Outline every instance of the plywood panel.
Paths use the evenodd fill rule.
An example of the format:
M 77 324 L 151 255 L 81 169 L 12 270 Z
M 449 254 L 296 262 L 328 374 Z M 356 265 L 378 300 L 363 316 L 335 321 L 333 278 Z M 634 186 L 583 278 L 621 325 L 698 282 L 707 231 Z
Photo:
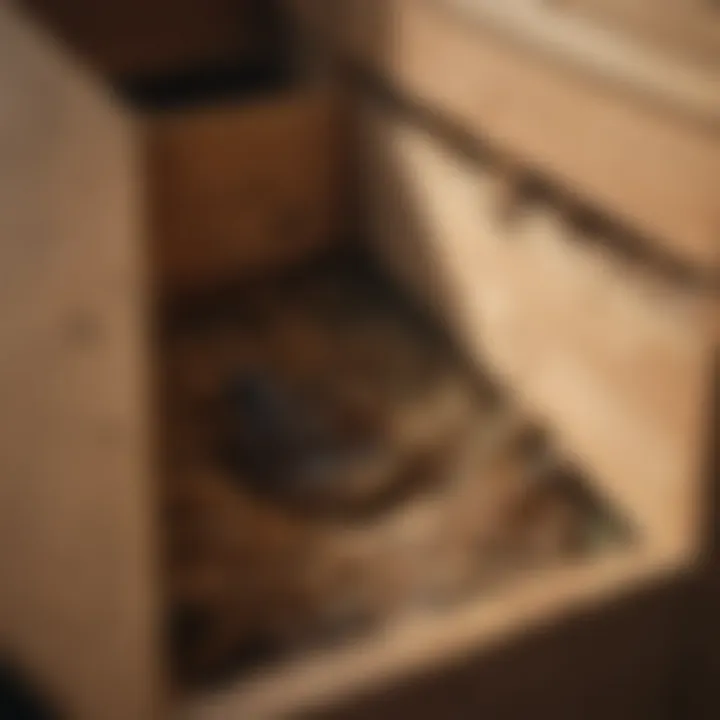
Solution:
M 720 58 L 720 10 L 716 4 L 707 0 L 566 0 L 562 5 L 561 12 L 575 13 L 579 16 L 606 26 L 637 40 L 660 49 L 668 53 L 717 68 Z
M 587 237 L 573 235 L 561 213 L 542 203 L 523 208 L 511 224 L 504 223 L 499 209 L 502 186 L 491 169 L 461 158 L 427 133 L 404 120 L 369 105 L 363 150 L 370 215 L 375 219 L 375 247 L 400 276 L 446 320 L 479 362 L 489 363 L 500 379 L 556 432 L 559 442 L 595 476 L 597 482 L 661 543 L 685 545 L 696 530 L 700 485 L 701 449 L 710 376 L 710 340 L 709 307 L 702 297 L 627 263 Z
M 149 165 L 151 184 L 151 206 L 155 228 L 156 256 L 160 283 L 175 290 L 231 281 L 240 276 L 293 261 L 336 240 L 339 232 L 343 205 L 341 145 L 332 98 L 320 91 L 286 95 L 248 105 L 227 105 L 194 112 L 160 115 L 149 120 Z
M 0 650 L 9 654 L 40 688 L 44 688 L 69 717 L 89 720 L 150 718 L 156 709 L 158 670 L 153 619 L 152 546 L 144 319 L 147 314 L 142 243 L 138 148 L 134 123 L 100 91 L 83 69 L 71 65 L 51 41 L 4 3 L 0 9 L 0 427 Z

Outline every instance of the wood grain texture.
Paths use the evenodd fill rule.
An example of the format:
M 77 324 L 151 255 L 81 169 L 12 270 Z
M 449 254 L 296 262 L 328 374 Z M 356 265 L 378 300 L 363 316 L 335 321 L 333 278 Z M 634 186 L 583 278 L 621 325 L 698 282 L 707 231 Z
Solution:
M 0 341 L 0 541 L 0 648 L 20 663 L 33 681 L 47 690 L 68 717 L 90 720 L 154 717 L 156 708 L 159 670 L 155 635 L 146 369 L 143 330 L 146 315 L 137 134 L 133 122 L 100 91 L 83 69 L 73 66 L 50 41 L 4 3 L 0 9 Z
M 720 10 L 712 1 L 702 0 L 564 0 L 559 11 L 574 14 L 610 28 L 635 40 L 676 56 L 717 69 L 720 58 Z
M 282 96 L 244 106 L 227 105 L 188 113 L 160 115 L 149 120 L 148 143 L 150 184 L 156 263 L 160 284 L 177 289 L 230 281 L 240 276 L 298 260 L 308 253 L 332 242 L 340 231 L 343 205 L 341 145 L 332 98 L 322 92 Z
M 425 1 L 355 2 L 347 1 L 325 18 L 323 2 L 295 3 L 318 30 L 334 37 L 342 50 L 386 79 L 397 89 L 533 169 L 554 179 L 573 195 L 613 217 L 646 238 L 647 244 L 680 260 L 701 267 L 718 268 L 720 215 L 716 192 L 720 173 L 720 143 L 716 115 L 711 125 L 700 115 L 694 121 L 617 84 L 517 41 L 508 35 L 462 16 L 439 4 Z
M 469 24 L 476 22 L 505 36 L 508 40 L 586 73 L 589 78 L 613 84 L 618 91 L 634 94 L 638 99 L 663 106 L 667 110 L 686 115 L 688 119 L 716 124 L 720 116 L 720 106 L 717 95 L 718 75 L 715 69 L 698 65 L 644 44 L 568 10 L 569 2 L 562 6 L 541 0 L 509 0 L 503 4 L 491 0 L 434 0 Z
M 701 442 L 706 420 L 706 400 L 711 376 L 710 311 L 707 301 L 622 260 L 587 237 L 574 237 L 561 213 L 541 202 L 519 209 L 515 222 L 504 223 L 498 212 L 500 187 L 491 166 L 484 169 L 454 154 L 426 132 L 372 104 L 367 109 L 363 152 L 369 215 L 374 219 L 375 247 L 401 279 L 452 325 L 471 354 L 494 369 L 503 382 L 556 432 L 560 443 L 590 471 L 604 490 L 659 542 L 686 546 L 696 527 L 700 488 Z

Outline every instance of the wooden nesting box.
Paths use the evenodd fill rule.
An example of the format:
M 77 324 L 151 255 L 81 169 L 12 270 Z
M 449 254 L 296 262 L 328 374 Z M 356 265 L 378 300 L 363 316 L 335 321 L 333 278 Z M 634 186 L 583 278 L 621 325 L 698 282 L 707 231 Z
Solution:
M 688 578 L 706 563 L 705 507 L 712 493 L 706 460 L 716 370 L 720 147 L 716 80 L 705 67 L 634 41 L 536 4 L 403 0 L 287 3 L 348 88 L 350 116 L 337 114 L 326 90 L 300 90 L 254 104 L 151 117 L 132 115 L 25 18 L 6 6 L 0 13 L 0 143 L 3 173 L 0 183 L 0 357 L 0 548 L 0 646 L 73 718 L 434 717 L 661 717 L 680 681 L 675 673 L 687 643 Z M 527 415 L 540 422 L 603 498 L 635 528 L 636 542 L 600 556 L 519 578 L 474 601 L 440 614 L 402 619 L 358 642 L 270 667 L 228 688 L 189 696 L 166 693 L 167 655 L 161 641 L 161 583 L 153 405 L 160 368 L 150 372 L 153 305 L 166 293 L 220 284 L 289 264 L 347 233 L 345 187 L 355 188 L 370 247 Z M 353 127 L 352 162 L 340 162 L 341 117 Z

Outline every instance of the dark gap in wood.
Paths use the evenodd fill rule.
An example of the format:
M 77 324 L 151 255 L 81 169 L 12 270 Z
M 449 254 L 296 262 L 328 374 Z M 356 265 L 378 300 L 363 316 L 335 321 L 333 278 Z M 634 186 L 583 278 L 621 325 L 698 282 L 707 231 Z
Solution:
M 266 65 L 246 66 L 239 67 L 228 66 L 222 67 L 191 68 L 168 75 L 121 78 L 114 83 L 115 92 L 134 108 L 149 112 L 157 112 L 183 109 L 229 101 L 240 102 L 277 93 L 291 85 L 291 77 L 288 69 Z
M 258 57 L 216 64 L 181 67 L 161 74 L 149 73 L 115 78 L 110 82 L 116 94 L 134 108 L 149 112 L 171 111 L 224 102 L 241 102 L 278 93 L 290 87 L 295 80 L 291 55 L 292 28 L 277 0 L 264 0 L 250 5 L 250 24 L 257 36 L 257 44 L 265 49 Z
M 0 717 L 4 720 L 60 720 L 66 716 L 60 713 L 55 703 L 47 695 L 45 691 L 40 689 L 29 675 L 15 663 L 6 658 L 0 658 Z
M 698 499 L 701 511 L 698 515 L 704 541 L 702 550 L 684 586 L 682 601 L 678 614 L 678 630 L 670 704 L 672 718 L 682 719 L 711 720 L 717 717 L 720 704 L 716 688 L 720 662 L 720 622 L 717 616 L 717 609 L 720 605 L 720 584 L 718 571 L 720 567 L 720 347 L 716 346 L 713 351 L 712 378 L 708 400 L 705 474 L 707 481 L 704 490 L 706 494 Z

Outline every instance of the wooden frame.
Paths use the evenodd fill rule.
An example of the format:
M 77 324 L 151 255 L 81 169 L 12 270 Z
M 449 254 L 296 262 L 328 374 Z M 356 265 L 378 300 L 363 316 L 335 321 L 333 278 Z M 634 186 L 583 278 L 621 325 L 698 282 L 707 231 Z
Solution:
M 157 606 L 150 425 L 147 324 L 149 319 L 144 243 L 142 170 L 138 124 L 27 20 L 5 3 L 0 10 L 0 151 L 3 158 L 0 185 L 0 292 L 3 298 L 0 322 L 0 423 L 3 433 L 0 442 L 0 647 L 69 717 L 121 719 L 153 717 L 160 708 L 161 670 L 156 618 Z

